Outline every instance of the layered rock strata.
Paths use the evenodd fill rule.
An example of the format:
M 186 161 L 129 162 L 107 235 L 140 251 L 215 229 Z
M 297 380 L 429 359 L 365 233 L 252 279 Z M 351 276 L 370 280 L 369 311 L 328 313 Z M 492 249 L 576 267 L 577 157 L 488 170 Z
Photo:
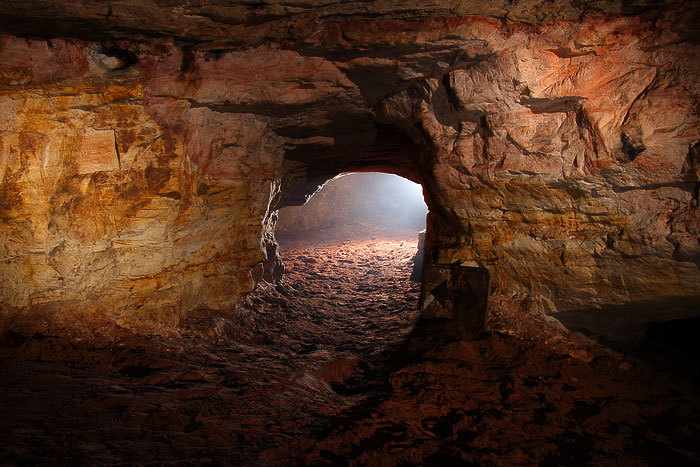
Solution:
M 186 72 L 180 72 L 182 52 L 166 48 L 148 51 L 151 57 L 130 68 L 97 45 L 67 40 L 40 42 L 4 36 L 0 48 L 3 64 L 1 193 L 2 239 L 1 295 L 3 302 L 17 308 L 55 302 L 123 316 L 127 320 L 177 324 L 187 311 L 199 306 L 228 311 L 262 277 L 265 254 L 261 247 L 261 232 L 270 215 L 268 207 L 280 189 L 275 173 L 282 161 L 262 123 L 252 115 L 231 115 L 192 105 L 182 96 L 188 82 Z
M 602 2 L 554 11 L 532 2 L 481 9 L 459 2 L 409 11 L 390 2 L 315 5 L 312 1 L 297 8 L 262 2 L 261 17 L 251 13 L 251 6 L 223 7 L 214 2 L 195 15 L 183 7 L 161 6 L 178 31 L 117 1 L 106 14 L 71 2 L 33 2 L 5 4 L 0 13 L 5 34 L 0 42 L 0 300 L 10 312 L 52 303 L 111 314 L 125 322 L 179 323 L 193 309 L 229 311 L 265 275 L 269 281 L 281 277 L 273 234 L 276 208 L 302 202 L 325 181 L 343 171 L 370 170 L 393 172 L 424 184 L 429 205 L 428 261 L 488 268 L 493 291 L 521 297 L 535 309 L 551 312 L 614 303 L 700 296 L 700 260 L 698 196 L 700 158 L 700 49 L 697 32 L 698 2 L 673 4 L 638 14 L 628 3 Z M 67 17 L 75 21 L 41 29 L 48 17 Z

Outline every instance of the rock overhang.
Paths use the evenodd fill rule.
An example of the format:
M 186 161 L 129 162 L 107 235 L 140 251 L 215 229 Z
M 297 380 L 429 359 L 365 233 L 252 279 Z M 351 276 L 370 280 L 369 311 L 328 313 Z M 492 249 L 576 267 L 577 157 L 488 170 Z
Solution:
M 185 45 L 207 45 L 211 48 L 226 46 L 249 46 L 269 42 L 293 41 L 323 33 L 324 24 L 345 25 L 352 23 L 364 24 L 363 35 L 373 29 L 375 33 L 391 32 L 391 29 L 402 31 L 412 27 L 408 22 L 418 22 L 435 18 L 457 18 L 471 16 L 497 19 L 502 21 L 534 25 L 559 21 L 578 21 L 585 17 L 599 15 L 627 15 L 652 14 L 674 8 L 683 8 L 688 3 L 673 1 L 589 1 L 583 2 L 534 0 L 518 2 L 503 0 L 488 3 L 469 0 L 445 1 L 428 3 L 415 1 L 401 2 L 329 1 L 303 1 L 293 2 L 259 1 L 255 2 L 214 0 L 202 2 L 117 0 L 108 2 L 92 2 L 49 0 L 34 0 L 23 2 L 6 2 L 0 12 L 0 28 L 11 33 L 36 37 L 74 37 L 92 40 L 119 39 L 136 39 L 165 40 Z M 338 35 L 338 29 L 324 32 L 327 36 L 341 39 L 345 31 Z
M 29 230 L 16 227 L 24 212 L 15 206 L 3 211 L 17 257 L 34 258 L 28 269 L 13 259 L 2 268 L 8 277 L 18 277 L 26 293 L 20 301 L 11 287 L 2 299 L 17 306 L 76 297 L 87 299 L 105 293 L 105 284 L 119 284 L 112 302 L 142 306 L 157 294 L 156 306 L 177 314 L 192 307 L 229 308 L 264 275 L 261 264 L 275 263 L 272 211 L 283 204 L 299 204 L 325 180 L 343 171 L 370 170 L 393 172 L 424 183 L 434 208 L 430 260 L 488 267 L 496 290 L 529 297 L 545 311 L 659 295 L 697 295 L 697 180 L 692 149 L 698 142 L 697 102 L 698 46 L 691 27 L 697 4 L 664 4 L 632 11 L 617 3 L 571 5 L 557 13 L 530 2 L 531 15 L 458 1 L 453 6 L 396 11 L 373 4 L 343 3 L 344 15 L 334 12 L 340 4 L 289 6 L 262 3 L 258 9 L 282 8 L 277 14 L 251 13 L 253 6 L 240 6 L 241 21 L 222 15 L 205 22 L 179 4 L 166 5 L 173 26 L 154 20 L 132 28 L 141 8 L 156 8 L 150 2 L 122 14 L 126 2 L 112 2 L 112 13 L 97 21 L 97 10 L 86 9 L 65 30 L 45 28 L 38 35 L 83 37 L 79 39 L 25 40 L 8 37 L 4 42 L 3 90 L 7 124 L 4 187 L 8 203 L 27 202 L 23 196 L 10 197 L 11 190 L 34 190 L 45 206 Z M 26 7 L 12 3 L 0 12 L 10 33 L 33 24 L 38 31 L 44 14 L 70 15 L 73 3 L 37 3 L 21 24 L 9 25 L 7 20 Z M 79 215 L 65 215 L 67 206 L 91 206 L 96 227 L 87 244 L 99 254 L 84 264 L 70 250 L 82 235 Z M 138 274 L 127 274 L 123 265 L 150 248 L 160 249 L 156 260 Z M 61 169 L 49 174 L 49 186 L 12 168 L 24 156 L 31 170 L 46 178 L 46 165 Z M 67 279 L 74 269 L 87 277 L 104 264 L 109 272 L 91 282 Z M 112 205 L 122 206 L 126 226 L 114 221 Z M 70 181 L 77 190 L 54 191 Z M 192 8 L 219 8 L 212 2 Z

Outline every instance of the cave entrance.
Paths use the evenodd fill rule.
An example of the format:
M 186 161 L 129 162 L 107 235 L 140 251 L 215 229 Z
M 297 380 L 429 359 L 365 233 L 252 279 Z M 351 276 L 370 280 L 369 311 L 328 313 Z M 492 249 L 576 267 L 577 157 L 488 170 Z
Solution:
M 373 237 L 380 238 L 404 238 L 408 236 L 417 239 L 418 232 L 425 230 L 428 208 L 423 197 L 422 186 L 397 175 L 377 172 L 341 174 L 326 184 L 302 206 L 293 206 L 282 208 L 279 212 L 276 228 L 276 236 L 281 242 L 290 241 L 309 241 L 313 239 L 322 241 L 343 240 Z
M 285 320 L 296 323 L 286 327 L 286 333 L 293 334 L 296 341 L 301 342 L 300 353 L 326 352 L 329 360 L 318 375 L 340 392 L 367 382 L 368 371 L 380 367 L 414 329 L 419 316 L 420 277 L 411 281 L 420 232 L 425 229 L 428 209 L 423 199 L 422 187 L 399 176 L 373 172 L 342 175 L 330 181 L 303 206 L 280 208 L 276 232 L 285 269 L 283 280 L 275 289 L 284 295 Z

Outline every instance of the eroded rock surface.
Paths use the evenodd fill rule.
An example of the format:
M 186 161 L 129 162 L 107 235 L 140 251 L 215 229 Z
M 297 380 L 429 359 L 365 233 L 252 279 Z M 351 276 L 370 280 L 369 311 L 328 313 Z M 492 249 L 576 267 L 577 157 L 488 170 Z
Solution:
M 281 163 L 281 154 L 274 152 L 264 125 L 250 115 L 216 113 L 205 106 L 193 106 L 181 96 L 187 79 L 179 71 L 183 54 L 167 48 L 150 51 L 152 59 L 139 61 L 140 69 L 104 70 L 104 63 L 112 63 L 100 47 L 77 41 L 36 42 L 5 36 L 0 51 L 4 60 L 2 158 L 2 302 L 18 308 L 50 302 L 79 302 L 78 306 L 115 314 L 128 313 L 127 321 L 154 321 L 161 325 L 177 325 L 187 311 L 199 306 L 230 311 L 243 294 L 249 292 L 263 273 L 262 231 L 270 216 L 269 202 L 280 190 L 274 171 Z M 173 87 L 171 97 L 158 97 L 168 85 Z
M 44 309 L 68 307 L 110 314 L 122 322 L 156 322 L 158 328 L 180 324 L 192 310 L 232 310 L 263 276 L 274 281 L 281 275 L 273 236 L 274 212 L 280 206 L 302 203 L 318 186 L 338 173 L 355 170 L 386 170 L 423 183 L 430 203 L 427 261 L 488 267 L 495 290 L 520 299 L 539 311 L 554 312 L 606 304 L 700 296 L 698 182 L 700 63 L 697 29 L 698 2 L 647 8 L 646 2 L 568 3 L 546 7 L 536 2 L 482 4 L 455 2 L 422 5 L 385 2 L 220 5 L 216 2 L 186 6 L 123 2 L 88 6 L 71 2 L 7 2 L 0 9 L 5 34 L 0 40 L 0 299 L 8 316 L 41 305 Z M 32 29 L 51 39 L 23 38 Z

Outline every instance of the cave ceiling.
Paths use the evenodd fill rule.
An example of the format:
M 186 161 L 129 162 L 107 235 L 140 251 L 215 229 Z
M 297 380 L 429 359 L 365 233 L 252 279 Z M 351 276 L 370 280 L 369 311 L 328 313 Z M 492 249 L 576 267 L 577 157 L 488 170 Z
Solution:
M 475 15 L 498 19 L 507 22 L 530 24 L 567 20 L 578 20 L 595 14 L 632 15 L 683 7 L 689 2 L 670 1 L 628 0 L 571 1 L 563 0 L 528 0 L 522 1 L 498 0 L 487 2 L 470 0 L 418 1 L 363 1 L 298 0 L 294 1 L 241 1 L 219 0 L 195 1 L 161 0 L 113 0 L 109 1 L 67 0 L 6 0 L 0 10 L 0 29 L 16 34 L 38 37 L 77 37 L 94 40 L 107 39 L 130 39 L 167 40 L 183 45 L 193 45 L 215 48 L 257 45 L 264 42 L 294 42 L 320 33 L 323 24 L 374 21 L 402 22 Z

